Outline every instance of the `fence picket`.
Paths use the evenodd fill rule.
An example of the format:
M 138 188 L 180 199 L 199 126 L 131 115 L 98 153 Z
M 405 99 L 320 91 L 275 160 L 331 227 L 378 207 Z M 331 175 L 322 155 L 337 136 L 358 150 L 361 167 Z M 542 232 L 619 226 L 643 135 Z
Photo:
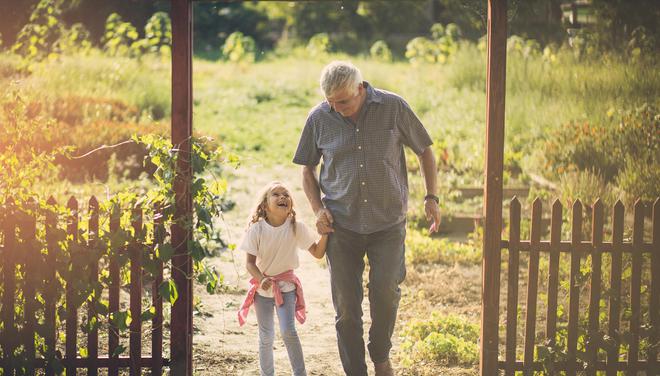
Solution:
M 592 267 L 590 293 L 588 335 L 588 340 L 586 344 L 587 372 L 588 376 L 596 376 L 596 365 L 600 339 L 599 336 L 599 319 L 600 309 L 602 262 L 601 250 L 599 248 L 602 243 L 604 222 L 603 217 L 603 202 L 599 199 L 594 203 L 592 215 L 592 238 L 593 250 L 591 254 Z
M 571 253 L 569 299 L 569 313 L 567 346 L 568 360 L 567 375 L 576 375 L 576 359 L 578 332 L 579 310 L 579 287 L 578 280 L 580 272 L 580 254 L 573 249 Z M 581 243 L 582 231 L 582 205 L 580 200 L 575 200 L 572 210 L 572 230 L 571 243 L 575 246 Z
M 112 249 L 110 253 L 116 257 L 110 257 L 109 270 L 110 283 L 109 290 L 109 311 L 111 314 L 119 310 L 120 292 L 120 273 L 116 255 L 117 256 L 122 253 L 123 249 Z M 109 326 L 108 341 L 108 354 L 110 359 L 119 357 L 116 351 L 119 346 L 119 330 L 117 325 L 111 321 Z M 117 236 L 120 227 L 121 209 L 118 204 L 112 207 L 110 222 L 110 229 L 111 237 Z M 115 361 L 109 365 L 108 372 L 108 376 L 118 376 L 119 371 Z
M 77 306 L 74 301 L 75 293 L 73 284 L 70 279 L 66 285 L 66 342 L 65 347 L 67 364 L 66 371 L 67 376 L 76 375 L 77 371 L 73 361 L 77 356 L 77 323 L 78 321 Z M 77 266 L 76 244 L 78 240 L 78 201 L 72 196 L 68 202 L 67 207 L 70 211 L 67 227 L 67 234 L 71 236 L 70 247 L 70 265 L 72 271 L 70 275 L 72 279 Z
M 47 202 L 48 208 L 46 212 L 46 218 L 45 222 L 46 228 L 46 233 L 47 253 L 46 259 L 45 278 L 52 282 L 47 284 L 44 298 L 45 304 L 45 310 L 44 314 L 45 324 L 45 343 L 47 350 L 47 362 L 45 372 L 46 376 L 55 376 L 54 368 L 52 363 L 56 356 L 56 309 L 56 292 L 57 284 L 56 267 L 58 247 L 56 235 L 58 218 L 55 210 L 56 202 L 52 195 Z
M 23 248 L 23 253 L 21 256 L 21 262 L 24 273 L 24 279 L 23 298 L 24 302 L 23 319 L 23 331 L 21 335 L 24 344 L 25 358 L 27 362 L 25 373 L 29 376 L 35 374 L 34 364 L 35 356 L 35 329 L 36 307 L 37 303 L 36 298 L 36 279 L 39 274 L 40 264 L 40 249 L 36 249 L 36 201 L 31 197 L 26 204 L 27 211 L 23 212 L 20 216 L 22 222 L 20 226 L 21 236 L 21 248 Z
M 636 374 L 638 367 L 638 356 L 640 335 L 639 334 L 641 318 L 641 300 L 640 296 L 642 267 L 642 251 L 640 247 L 643 243 L 644 221 L 644 212 L 645 206 L 641 200 L 637 200 L 634 206 L 633 241 L 632 267 L 631 284 L 631 291 L 630 296 L 631 302 L 630 335 L 631 335 L 628 356 L 628 368 L 632 374 Z
M 515 196 L 510 202 L 509 249 L 507 296 L 507 317 L 506 340 L 506 375 L 511 376 L 515 374 L 514 367 L 516 359 L 516 346 L 518 303 L 519 257 L 519 252 L 517 248 L 520 237 L 520 215 L 521 207 L 518 199 Z
M 4 241 L 3 262 L 3 275 L 4 291 L 2 309 L 2 317 L 4 332 L 0 341 L 3 348 L 3 375 L 14 375 L 13 358 L 14 351 L 16 347 L 16 334 L 14 315 L 15 307 L 14 298 L 16 290 L 16 282 L 15 278 L 16 264 L 16 241 L 15 205 L 14 200 L 10 198 L 5 202 L 6 212 L 3 225 Z
M 654 344 L 653 346 L 650 346 L 648 353 L 647 372 L 650 376 L 657 368 L 657 358 L 660 336 L 660 197 L 654 201 L 652 218 L 653 224 L 653 233 L 651 257 L 651 286 L 649 300 L 649 308 L 651 323 L 653 329 L 650 334 L 649 343 Z
M 617 371 L 614 365 L 618 362 L 620 341 L 619 334 L 620 309 L 621 291 L 622 259 L 622 251 L 620 246 L 623 242 L 624 208 L 623 204 L 619 199 L 614 206 L 613 219 L 612 255 L 611 272 L 609 306 L 609 321 L 608 334 L 611 340 L 608 349 L 606 376 L 616 376 Z
M 538 285 L 539 263 L 539 249 L 535 246 L 540 242 L 541 232 L 541 225 L 542 205 L 541 201 L 538 197 L 533 203 L 532 212 L 531 237 L 530 238 L 531 246 L 529 258 L 529 275 L 527 295 L 527 306 L 525 331 L 524 356 L 524 366 L 523 375 L 530 375 L 533 373 L 534 361 L 534 352 L 536 329 L 536 316 Z
M 141 322 L 140 318 L 141 314 L 141 308 L 142 286 L 141 280 L 142 266 L 142 248 L 136 240 L 131 243 L 130 256 L 130 309 L 132 320 L 130 326 L 130 376 L 138 376 L 141 372 L 140 364 L 141 354 Z M 142 235 L 143 230 L 142 225 L 142 212 L 141 208 L 135 208 L 132 213 L 132 223 L 134 231 L 134 238 L 139 239 Z
M 152 376 L 158 376 L 162 375 L 162 364 L 163 314 L 163 300 L 159 290 L 160 285 L 163 281 L 163 262 L 159 259 L 154 251 L 152 255 L 155 261 L 157 271 L 152 288 L 152 303 L 155 308 L 155 314 L 152 320 L 152 352 L 153 364 L 151 370 Z M 164 218 L 161 207 L 157 206 L 155 210 L 154 221 L 154 240 L 155 244 L 163 244 L 165 236 L 165 231 L 163 223 Z
M 558 298 L 558 277 L 560 254 L 560 250 L 562 221 L 562 215 L 563 207 L 560 200 L 556 199 L 553 203 L 551 217 L 550 250 L 548 280 L 548 299 L 546 329 L 546 335 L 549 343 L 554 345 L 556 341 L 557 311 L 558 306 L 557 302 Z
M 99 205 L 96 197 L 92 196 L 89 201 L 89 209 L 90 215 L 88 233 L 88 249 L 95 254 L 91 261 L 90 270 L 90 283 L 96 283 L 98 280 L 98 264 L 99 260 L 96 256 L 99 227 Z M 88 358 L 93 359 L 98 358 L 98 328 L 95 324 L 90 330 L 88 334 Z M 94 298 L 88 302 L 88 321 L 96 323 L 98 319 L 96 307 L 101 291 L 96 291 Z M 87 371 L 89 376 L 98 376 L 98 367 L 90 366 Z

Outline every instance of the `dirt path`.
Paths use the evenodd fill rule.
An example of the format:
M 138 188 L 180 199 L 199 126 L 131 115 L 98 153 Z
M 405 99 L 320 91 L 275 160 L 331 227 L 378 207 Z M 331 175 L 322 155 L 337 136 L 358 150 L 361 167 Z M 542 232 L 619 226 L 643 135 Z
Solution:
M 225 276 L 225 282 L 229 289 L 227 293 L 211 295 L 196 285 L 196 298 L 201 299 L 200 314 L 195 317 L 194 354 L 195 375 L 258 375 L 258 337 L 254 310 L 250 312 L 246 325 L 239 327 L 235 313 L 243 298 L 248 278 L 244 265 L 244 254 L 236 250 L 235 255 L 225 254 L 210 261 Z M 343 375 L 337 349 L 334 324 L 334 311 L 331 300 L 329 274 L 324 264 L 305 252 L 301 257 L 301 267 L 296 271 L 302 282 L 308 308 L 306 324 L 297 326 L 304 352 L 308 374 L 330 376 Z M 257 193 L 270 180 L 281 180 L 291 189 L 298 218 L 309 225 L 313 225 L 313 215 L 301 188 L 300 169 L 292 166 L 269 169 L 253 164 L 246 163 L 237 170 L 226 172 L 231 176 L 229 197 L 236 202 L 235 208 L 224 217 L 223 238 L 235 244 L 239 241 Z M 276 373 L 283 375 L 290 374 L 290 368 L 284 345 L 278 335 L 275 344 L 275 361 Z M 368 305 L 364 306 L 365 320 L 369 318 Z

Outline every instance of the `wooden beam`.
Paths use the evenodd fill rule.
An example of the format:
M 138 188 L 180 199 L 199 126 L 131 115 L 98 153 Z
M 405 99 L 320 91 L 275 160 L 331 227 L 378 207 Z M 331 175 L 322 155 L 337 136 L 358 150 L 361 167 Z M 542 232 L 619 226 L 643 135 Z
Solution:
M 192 238 L 192 207 L 191 184 L 192 179 L 191 156 L 192 110 L 192 2 L 188 0 L 171 0 L 172 38 L 172 125 L 171 132 L 173 145 L 178 155 L 177 170 L 174 184 L 175 198 L 175 223 L 172 227 L 172 242 L 175 248 L 175 254 L 172 260 L 173 267 L 172 275 L 179 294 L 177 301 L 172 305 L 171 334 L 171 374 L 176 375 L 192 376 L 192 262 L 187 245 Z
M 488 55 L 487 78 L 487 127 L 485 149 L 486 162 L 484 196 L 484 215 L 486 219 L 484 230 L 482 271 L 482 303 L 480 372 L 482 376 L 497 374 L 498 364 L 498 340 L 500 272 L 502 213 L 504 125 L 506 66 L 507 0 L 488 0 Z

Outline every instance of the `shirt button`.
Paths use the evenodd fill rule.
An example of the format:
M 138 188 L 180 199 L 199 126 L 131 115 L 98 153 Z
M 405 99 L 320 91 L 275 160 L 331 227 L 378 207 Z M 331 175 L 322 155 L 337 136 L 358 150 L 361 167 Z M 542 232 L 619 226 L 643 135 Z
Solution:
M 364 199 L 364 202 L 367 203 L 369 201 L 366 199 Z
M 358 165 L 360 166 L 361 169 L 363 166 L 363 164 Z
M 358 149 L 361 150 L 363 148 L 360 146 L 358 146 Z
M 361 130 L 358 128 L 357 127 L 356 132 L 359 132 Z
M 360 183 L 364 186 L 366 183 L 365 182 L 362 182 Z

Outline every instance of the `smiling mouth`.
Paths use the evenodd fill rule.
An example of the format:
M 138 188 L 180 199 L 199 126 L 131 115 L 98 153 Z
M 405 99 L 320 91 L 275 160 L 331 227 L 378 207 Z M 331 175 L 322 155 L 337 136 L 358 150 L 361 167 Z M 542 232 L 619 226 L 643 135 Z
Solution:
M 277 206 L 286 208 L 287 206 L 288 208 L 288 204 L 286 203 L 278 203 Z

